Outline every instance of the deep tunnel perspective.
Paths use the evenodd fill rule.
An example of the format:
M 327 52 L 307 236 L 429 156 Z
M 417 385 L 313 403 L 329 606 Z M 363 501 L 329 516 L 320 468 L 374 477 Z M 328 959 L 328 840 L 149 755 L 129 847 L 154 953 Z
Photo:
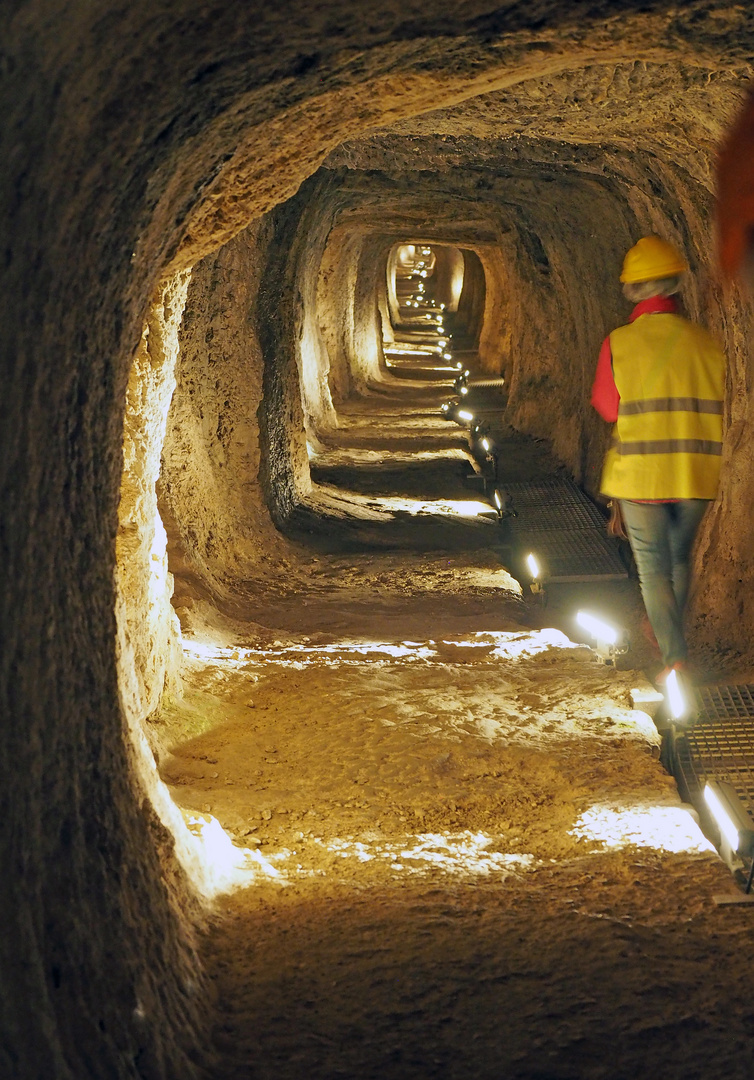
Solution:
M 715 164 L 720 142 L 744 100 L 754 64 L 754 12 L 730 3 L 487 3 L 254 3 L 15 0 L 2 11 L 2 364 L 2 697 L 1 1076 L 14 1080 L 185 1080 L 431 1078 L 537 1080 L 748 1077 L 754 1028 L 747 961 L 753 928 L 744 890 L 753 853 L 729 839 L 700 793 L 718 782 L 736 798 L 742 836 L 754 835 L 754 605 L 751 302 L 739 287 L 723 289 L 715 255 Z M 696 538 L 687 624 L 700 718 L 686 731 L 667 712 L 630 547 L 609 534 L 599 475 L 612 433 L 589 403 L 600 343 L 632 314 L 619 282 L 625 252 L 643 236 L 660 235 L 685 255 L 681 310 L 709 330 L 727 354 L 721 485 Z M 613 646 L 585 629 L 584 610 L 618 628 Z

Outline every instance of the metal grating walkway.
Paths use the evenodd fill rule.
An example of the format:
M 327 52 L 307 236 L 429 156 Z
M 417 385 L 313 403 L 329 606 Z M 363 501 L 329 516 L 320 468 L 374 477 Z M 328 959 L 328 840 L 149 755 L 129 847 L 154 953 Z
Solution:
M 557 582 L 576 582 L 596 579 L 611 580 L 626 578 L 627 572 L 618 552 L 611 544 L 610 540 L 594 530 L 560 530 L 557 534 L 543 532 L 515 533 L 520 546 L 531 550 L 542 562 L 546 579 Z
M 592 530 L 597 529 L 604 534 L 605 520 L 597 508 L 591 504 L 587 506 L 577 505 L 560 505 L 536 507 L 525 506 L 514 500 L 514 506 L 517 510 L 519 522 L 524 522 L 526 531 L 531 532 L 566 530 Z
M 592 505 L 578 486 L 572 481 L 566 478 L 551 478 L 526 481 L 521 481 L 506 483 L 505 488 L 512 496 L 517 506 L 566 505 L 580 505 L 585 502 Z
M 510 531 L 512 541 L 519 551 L 531 550 L 542 563 L 546 578 L 553 582 L 569 582 L 625 579 L 628 571 L 621 557 L 618 542 L 606 535 L 604 516 L 572 480 L 557 478 L 500 485 L 510 494 L 517 516 L 511 520 Z
M 698 720 L 676 744 L 676 763 L 690 800 L 695 803 L 700 798 L 706 780 L 722 780 L 731 783 L 752 817 L 752 828 L 754 828 L 754 685 L 720 685 L 701 688 L 697 692 Z

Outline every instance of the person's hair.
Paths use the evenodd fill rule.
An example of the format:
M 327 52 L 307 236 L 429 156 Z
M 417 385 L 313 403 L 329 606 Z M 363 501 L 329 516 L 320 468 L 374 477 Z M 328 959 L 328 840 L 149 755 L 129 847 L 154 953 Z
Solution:
M 631 302 L 636 303 L 654 296 L 669 297 L 679 292 L 681 285 L 681 275 L 635 283 L 624 283 L 623 288 L 624 296 Z

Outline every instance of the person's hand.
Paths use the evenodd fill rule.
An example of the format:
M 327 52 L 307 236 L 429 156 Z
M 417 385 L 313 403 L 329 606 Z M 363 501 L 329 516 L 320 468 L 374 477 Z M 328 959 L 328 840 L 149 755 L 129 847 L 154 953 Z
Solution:
M 610 516 L 607 525 L 607 529 L 608 535 L 624 540 L 628 539 L 622 514 L 619 501 L 613 498 L 609 503 Z

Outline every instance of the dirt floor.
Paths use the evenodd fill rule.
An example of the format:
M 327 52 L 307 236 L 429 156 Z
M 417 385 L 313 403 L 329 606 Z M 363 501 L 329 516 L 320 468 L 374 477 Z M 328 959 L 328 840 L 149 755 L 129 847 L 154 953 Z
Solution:
M 213 1080 L 301 1080 L 403 1078 L 550 1080 L 748 1077 L 754 1031 L 748 960 L 754 911 L 715 905 L 713 895 L 735 892 L 735 884 L 659 761 L 660 737 L 647 714 L 632 707 L 631 690 L 649 688 L 644 672 L 652 660 L 637 625 L 642 610 L 634 581 L 552 589 L 547 608 L 526 601 L 501 562 L 493 520 L 473 519 L 448 542 L 448 508 L 430 502 L 478 498 L 463 487 L 459 431 L 429 429 L 412 465 L 396 418 L 381 451 L 350 446 L 361 422 L 355 407 L 353 423 L 319 460 L 319 512 L 351 516 L 327 549 L 327 529 L 265 593 L 253 586 L 222 614 L 199 598 L 181 608 L 187 666 L 183 693 L 153 725 L 163 776 L 194 829 L 216 818 L 235 844 L 241 885 L 218 899 L 202 952 L 218 1003 Z M 586 597 L 627 624 L 635 646 L 618 670 L 598 664 L 575 632 L 573 610 Z M 381 524 L 390 531 L 399 499 L 425 499 L 387 544 L 372 544 Z

